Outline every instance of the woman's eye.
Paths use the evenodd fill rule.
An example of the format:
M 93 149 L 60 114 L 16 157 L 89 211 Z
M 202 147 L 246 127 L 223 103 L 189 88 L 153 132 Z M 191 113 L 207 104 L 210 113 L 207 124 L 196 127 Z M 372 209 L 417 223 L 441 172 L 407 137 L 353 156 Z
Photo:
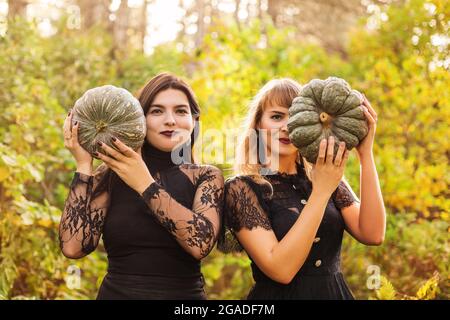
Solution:
M 183 109 L 181 109 L 177 110 L 178 113 L 183 114 L 187 114 L 188 113 L 187 110 Z
M 161 113 L 161 110 L 159 109 L 153 109 L 153 111 L 152 109 L 150 113 L 152 114 L 156 114 Z
M 271 119 L 276 120 L 281 120 L 282 118 L 282 116 L 277 114 L 278 115 L 273 115 L 272 114 Z

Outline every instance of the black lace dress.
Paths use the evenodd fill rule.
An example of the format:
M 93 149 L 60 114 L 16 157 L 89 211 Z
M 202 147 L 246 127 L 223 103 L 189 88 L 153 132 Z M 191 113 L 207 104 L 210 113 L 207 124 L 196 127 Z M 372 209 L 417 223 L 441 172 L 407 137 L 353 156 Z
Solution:
M 219 244 L 222 250 L 243 250 L 233 237 L 234 233 L 244 228 L 251 229 L 258 227 L 273 231 L 279 241 L 285 236 L 296 221 L 308 200 L 312 190 L 312 185 L 306 176 L 303 165 L 297 164 L 298 174 L 292 174 L 276 173 L 263 176 L 272 185 L 273 193 L 269 185 L 255 182 L 250 176 L 237 176 L 225 182 L 225 203 L 224 216 L 228 234 L 223 233 Z M 357 200 L 342 181 L 328 202 L 322 221 L 318 230 L 310 252 L 305 262 L 292 281 L 287 285 L 276 282 L 264 274 L 252 260 L 251 266 L 255 283 L 248 296 L 248 299 L 353 299 L 352 294 L 345 282 L 340 267 L 340 256 L 341 246 L 345 225 L 340 209 L 350 205 Z
M 86 255 L 95 250 L 102 235 L 108 258 L 108 272 L 103 281 L 97 299 L 205 299 L 204 283 L 200 268 L 200 261 L 187 252 L 196 250 L 200 257 L 206 256 L 215 244 L 219 228 L 223 203 L 223 177 L 220 170 L 212 166 L 188 164 L 175 165 L 171 160 L 171 154 L 145 144 L 143 150 L 143 158 L 156 182 L 152 183 L 141 196 L 127 185 L 114 173 L 103 165 L 98 168 L 92 177 L 76 172 L 72 182 L 70 192 L 66 202 L 60 226 L 60 242 L 62 249 L 70 244 L 71 250 L 75 247 L 79 252 L 79 257 Z M 107 184 L 98 183 L 103 179 L 107 179 Z

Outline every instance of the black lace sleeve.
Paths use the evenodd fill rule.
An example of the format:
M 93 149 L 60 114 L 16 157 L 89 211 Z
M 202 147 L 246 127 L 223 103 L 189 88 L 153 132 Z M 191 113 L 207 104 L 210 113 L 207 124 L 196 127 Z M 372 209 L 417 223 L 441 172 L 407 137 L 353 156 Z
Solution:
M 200 259 L 204 257 L 211 251 L 215 244 L 219 230 L 223 206 L 223 194 L 224 184 L 222 172 L 218 169 L 212 166 L 201 166 L 196 174 L 194 181 L 197 187 L 192 208 L 187 208 L 178 202 L 157 182 L 152 183 L 143 193 L 143 198 L 150 209 L 151 214 L 171 233 L 185 250 Z
M 80 258 L 95 250 L 97 246 L 102 233 L 103 226 L 110 199 L 108 189 L 98 183 L 104 178 L 107 168 L 104 164 L 98 167 L 93 176 L 86 175 L 79 172 L 75 172 L 65 204 L 59 227 L 59 239 L 62 252 L 69 258 Z
M 267 189 L 253 182 L 250 177 L 240 176 L 227 180 L 225 186 L 225 195 L 224 220 L 218 244 L 218 248 L 223 252 L 232 252 L 243 251 L 234 234 L 244 228 L 251 230 L 259 227 L 268 230 L 272 229 L 268 213 L 268 209 L 263 196 L 268 194 Z
M 351 205 L 355 202 L 359 202 L 359 201 L 354 195 L 350 189 L 350 186 L 346 183 L 344 181 L 340 181 L 339 185 L 334 193 L 333 200 L 335 204 L 336 207 L 340 210 Z

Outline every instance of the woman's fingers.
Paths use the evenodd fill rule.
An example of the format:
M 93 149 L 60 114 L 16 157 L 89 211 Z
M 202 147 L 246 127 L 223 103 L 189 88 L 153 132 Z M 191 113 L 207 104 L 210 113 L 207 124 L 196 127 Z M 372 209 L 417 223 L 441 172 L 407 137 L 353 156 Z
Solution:
M 367 96 L 363 95 L 364 101 L 363 99 L 363 104 L 368 110 L 368 111 L 375 120 L 376 122 L 377 118 L 377 114 L 366 97 Z
M 112 169 L 117 170 L 119 162 L 108 156 L 100 152 L 94 152 L 94 155 L 104 162 L 106 165 Z
M 64 122 L 63 129 L 64 146 L 69 149 L 72 149 L 74 145 L 73 138 L 73 129 L 71 123 L 72 119 L 72 115 L 73 113 L 71 108 Z
M 63 131 L 64 139 L 70 139 L 71 135 L 70 128 L 71 128 L 72 110 L 70 110 L 66 118 L 65 119 L 63 127 Z
M 109 146 L 104 143 L 100 142 L 98 142 L 99 146 L 109 155 L 110 155 L 115 159 L 119 161 L 123 161 L 125 160 L 123 155 L 119 152 L 115 150 Z
M 120 151 L 122 153 L 128 157 L 133 157 L 135 153 L 131 148 L 127 146 L 118 139 L 114 137 L 112 138 L 113 142 L 113 143 Z
M 72 143 L 76 145 L 77 143 L 78 145 L 78 133 L 79 123 L 77 120 L 73 125 L 71 131 L 71 135 Z
M 335 140 L 333 136 L 330 136 L 328 139 L 328 144 L 326 158 L 326 162 L 327 164 L 331 164 L 333 163 L 334 153 L 334 144 Z
M 340 166 L 342 161 L 342 158 L 346 149 L 345 148 L 345 142 L 340 142 L 338 150 L 336 156 L 334 160 L 334 165 L 336 166 Z
M 350 154 L 349 150 L 345 150 L 342 161 L 341 160 L 340 166 L 341 168 L 345 168 L 347 161 L 349 157 L 349 152 Z
M 369 111 L 367 107 L 363 106 L 362 108 L 366 118 L 370 125 L 371 124 L 376 124 L 376 121 L 373 116 Z
M 326 149 L 327 145 L 327 141 L 326 139 L 322 139 L 320 143 L 319 152 L 316 162 L 316 165 L 321 165 L 325 163 Z

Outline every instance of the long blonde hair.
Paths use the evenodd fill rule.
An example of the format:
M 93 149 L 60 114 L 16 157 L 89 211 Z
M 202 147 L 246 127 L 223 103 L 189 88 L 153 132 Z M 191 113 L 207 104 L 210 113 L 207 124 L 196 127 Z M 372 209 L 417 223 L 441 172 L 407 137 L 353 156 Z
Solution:
M 257 146 L 255 139 L 255 133 L 264 111 L 269 106 L 276 105 L 288 108 L 290 107 L 293 99 L 299 95 L 301 89 L 301 85 L 293 79 L 288 78 L 272 79 L 262 87 L 251 101 L 248 112 L 241 129 L 242 134 L 239 138 L 236 150 L 236 155 L 234 167 L 234 171 L 236 175 L 251 175 L 257 180 L 265 180 L 261 175 L 261 170 L 263 166 L 260 162 Z M 308 177 L 310 178 L 311 165 L 298 153 L 297 160 L 303 162 Z

